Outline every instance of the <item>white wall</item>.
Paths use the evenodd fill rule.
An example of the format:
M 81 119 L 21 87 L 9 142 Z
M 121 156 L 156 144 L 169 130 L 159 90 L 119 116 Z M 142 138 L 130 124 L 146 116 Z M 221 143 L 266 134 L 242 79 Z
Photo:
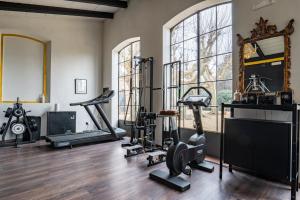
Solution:
M 83 108 L 79 107 L 69 107 L 69 103 L 90 99 L 98 95 L 102 84 L 100 65 L 101 67 L 102 43 L 102 21 L 94 19 L 36 14 L 27 14 L 6 12 L 0 11 L 0 33 L 13 33 L 26 35 L 34 37 L 44 41 L 51 41 L 51 69 L 50 73 L 51 79 L 51 85 L 50 104 L 25 104 L 24 107 L 33 111 L 30 115 L 41 115 L 50 110 L 54 110 L 54 103 L 59 103 L 61 111 L 68 110 L 73 110 L 77 111 L 77 131 L 85 130 L 85 122 L 92 123 L 89 117 Z M 88 80 L 88 95 L 74 95 L 74 78 L 83 78 Z M 0 111 L 6 109 L 7 105 L 0 105 Z M 43 126 L 42 135 L 45 135 L 46 126 Z M 3 115 L 0 115 L 0 122 L 3 122 Z

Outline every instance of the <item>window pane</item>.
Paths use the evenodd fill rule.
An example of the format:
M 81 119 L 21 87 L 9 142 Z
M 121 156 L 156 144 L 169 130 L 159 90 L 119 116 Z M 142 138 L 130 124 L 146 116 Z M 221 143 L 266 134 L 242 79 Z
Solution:
M 133 56 L 132 54 L 133 58 L 135 56 L 140 56 L 140 42 L 136 42 L 132 44 L 132 48 L 133 54 L 132 52 Z
M 125 106 L 119 106 L 119 120 L 124 120 L 125 118 L 125 110 L 126 112 Z
M 221 108 L 219 105 L 218 110 L 218 114 L 217 112 L 218 118 L 218 132 L 222 131 L 221 130 Z M 229 118 L 230 116 L 230 108 L 225 108 L 224 112 L 224 116 L 225 118 Z
M 119 54 L 119 62 L 124 62 L 125 58 L 125 54 L 124 49 L 120 51 Z
M 129 76 L 124 77 L 125 79 L 125 88 L 123 88 L 127 91 L 131 90 L 130 89 L 130 78 L 132 77 Z
M 129 103 L 129 99 L 130 95 L 129 91 L 125 91 L 125 106 L 130 105 L 131 105 L 131 100 Z
M 171 68 L 169 68 L 166 77 L 167 75 L 167 79 L 165 80 L 167 85 L 164 87 L 177 86 L 178 86 L 179 82 L 179 75 L 183 75 L 180 73 L 182 73 L 183 67 L 181 66 L 182 69 L 179 70 L 179 65 L 175 67 L 175 65 Z M 184 79 L 181 77 L 182 80 L 181 81 Z M 171 75 L 172 73 L 172 77 Z
M 228 81 L 218 81 L 217 84 L 217 101 L 217 105 L 221 105 L 221 103 L 231 103 L 232 101 L 232 81 L 230 80 Z
M 205 33 L 212 32 L 210 31 L 216 30 L 216 7 L 212 7 L 212 8 L 207 9 L 200 12 L 199 23 L 200 21 L 200 33 L 201 35 Z
M 216 58 L 215 56 L 213 57 L 205 58 L 200 60 L 200 82 L 213 81 L 217 80 L 216 79 Z
M 125 89 L 125 78 L 124 77 L 120 77 L 119 80 L 119 91 L 121 91 Z
M 177 101 L 178 101 L 180 97 L 179 96 L 179 90 L 178 92 L 177 88 L 171 88 L 173 89 L 168 89 L 167 91 L 169 95 L 169 96 L 166 100 L 168 104 L 167 103 L 166 109 L 177 110 Z
M 130 61 L 126 61 L 124 64 L 124 75 L 130 75 L 131 69 L 131 62 Z
M 198 76 L 197 69 L 197 61 L 194 61 L 186 63 L 184 65 L 184 73 L 183 84 L 196 83 L 197 83 Z
M 133 89 L 132 92 L 131 103 L 133 106 L 138 105 L 138 90 L 137 89 Z
M 191 39 L 184 42 L 184 62 L 193 61 L 193 60 L 197 60 L 197 38 L 193 38 L 195 39 Z
M 131 60 L 131 45 L 128 46 L 124 49 L 125 61 L 127 61 Z
M 184 21 L 184 40 L 186 40 L 197 36 L 197 14 L 194 15 L 190 17 L 185 20 Z
M 211 94 L 212 95 L 211 106 L 213 106 L 217 105 L 216 99 L 217 93 L 216 82 L 206 82 L 204 83 L 200 83 L 200 86 L 205 87 Z
M 134 121 L 135 121 L 137 112 L 137 107 L 136 106 L 132 106 L 130 107 L 132 116 L 131 120 Z
M 182 119 L 181 123 L 181 127 L 188 128 L 189 128 L 193 129 L 194 125 L 194 119 L 193 115 L 192 110 L 191 110 L 186 106 L 180 105 L 182 106 L 181 110 L 182 112 L 181 119 Z M 187 91 L 188 91 L 189 88 L 197 86 L 197 84 L 186 84 L 188 85 L 183 85 L 181 97 Z M 196 95 L 197 93 L 197 89 L 190 91 L 188 95 Z
M 229 54 L 219 55 L 217 58 L 217 79 L 219 80 L 223 80 L 232 79 L 232 55 L 231 53 Z
M 125 100 L 125 93 L 123 92 L 119 92 L 119 105 L 124 106 L 126 105 Z
M 190 87 L 195 87 L 198 85 L 196 84 L 185 84 L 187 85 L 183 85 L 182 90 L 182 97 L 184 93 L 185 94 L 186 91 L 187 93 L 188 89 L 192 88 Z M 191 90 L 188 95 L 197 95 L 197 89 L 193 89 L 195 90 Z
M 233 96 L 232 89 L 232 80 L 228 80 L 230 81 L 218 81 L 217 84 L 218 95 L 217 98 L 217 104 L 219 105 L 218 110 L 218 131 L 220 131 L 221 123 L 221 103 L 231 103 L 232 101 Z M 225 110 L 225 117 L 230 117 L 230 113 L 229 110 Z
M 218 6 L 217 7 L 217 27 L 220 28 L 227 26 L 232 24 L 232 4 L 230 3 L 226 4 L 225 4 Z
M 132 112 L 131 114 L 132 111 L 131 106 L 127 107 L 126 105 L 125 110 L 125 115 L 126 121 L 132 121 L 132 114 L 131 116 Z
M 194 120 L 193 111 L 187 107 L 185 107 L 182 109 L 184 112 L 184 117 L 182 118 L 183 120 L 183 126 L 184 128 L 188 128 L 193 129 L 194 127 Z
M 174 61 L 183 61 L 183 43 L 179 43 L 181 44 L 176 44 L 171 46 L 171 59 L 172 63 Z
M 217 108 L 215 107 L 210 107 L 204 108 L 202 107 L 201 111 L 201 115 L 202 119 L 203 129 L 207 131 L 216 132 L 217 130 Z
M 229 27 L 227 27 L 220 30 L 218 30 L 217 35 L 218 54 L 227 53 L 232 51 L 232 30 L 231 26 Z
M 178 43 L 183 41 L 183 23 L 181 23 L 179 24 L 172 29 L 171 34 L 171 44 L 173 44 Z
M 125 72 L 124 63 L 119 63 L 119 76 L 124 76 L 125 74 Z
M 202 36 L 200 36 L 200 58 L 203 58 L 211 56 L 216 55 L 216 32 L 211 32 L 213 33 L 209 33 Z

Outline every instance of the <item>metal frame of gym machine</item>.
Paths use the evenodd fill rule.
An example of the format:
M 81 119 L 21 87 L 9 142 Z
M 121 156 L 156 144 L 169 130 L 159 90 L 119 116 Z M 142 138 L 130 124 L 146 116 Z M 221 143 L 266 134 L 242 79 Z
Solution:
M 168 63 L 163 65 L 162 88 L 159 88 L 162 92 L 163 111 L 177 111 L 177 114 L 158 114 L 157 117 L 162 119 L 162 141 L 160 150 L 152 153 L 148 153 L 147 161 L 149 161 L 148 166 L 152 166 L 165 161 L 166 156 L 166 152 L 169 146 L 173 143 L 172 132 L 175 131 L 180 135 L 180 121 L 181 117 L 180 113 L 181 113 L 180 106 L 177 106 L 177 102 L 181 94 L 181 75 L 180 71 L 181 67 L 181 61 L 176 61 Z M 178 98 L 173 99 L 174 95 Z
M 163 85 L 162 92 L 163 90 L 162 98 L 163 106 L 163 110 L 167 109 L 172 110 L 172 109 L 177 110 L 179 114 L 177 118 L 177 120 L 178 134 L 180 139 L 181 121 L 181 106 L 177 106 L 177 102 L 181 96 L 182 83 L 181 82 L 181 61 L 175 61 L 173 62 L 167 63 L 163 65 Z M 171 122 L 171 118 L 167 116 L 168 120 L 164 116 L 162 119 L 162 147 L 164 150 L 165 143 L 165 139 L 171 138 L 171 125 L 170 127 Z M 177 97 L 179 97 L 177 99 L 173 99 L 174 96 L 174 92 Z M 170 96 L 169 100 L 168 96 Z
M 149 126 L 152 127 L 151 139 L 152 143 L 155 139 L 155 125 L 154 123 L 155 119 L 149 119 L 150 125 L 144 126 L 139 126 L 138 118 L 142 112 L 148 114 L 153 112 L 153 57 L 144 58 L 138 57 L 134 57 L 135 63 L 134 67 L 131 67 L 130 78 L 130 90 L 128 102 L 126 108 L 124 123 L 125 126 L 130 126 L 131 130 L 131 137 L 129 142 L 122 143 L 122 147 L 124 147 L 127 151 L 125 158 L 137 155 L 142 153 L 152 151 L 156 149 L 151 145 L 150 148 L 146 145 L 145 137 L 148 130 Z M 127 122 L 127 118 L 129 107 L 132 107 L 133 96 L 136 102 L 138 96 L 138 110 L 135 112 L 136 116 L 135 120 L 133 120 L 133 113 L 131 110 L 131 116 L 130 123 Z M 139 85 L 137 87 L 136 77 L 133 85 L 133 76 L 137 75 L 136 70 L 138 66 Z M 143 130 L 143 142 L 142 140 L 143 145 L 138 144 L 138 138 L 140 139 Z M 149 94 L 149 101 L 146 101 L 147 94 Z M 139 137 L 136 139 L 136 134 Z M 137 129 L 138 133 L 135 132 Z M 149 77 L 149 82 L 147 81 Z

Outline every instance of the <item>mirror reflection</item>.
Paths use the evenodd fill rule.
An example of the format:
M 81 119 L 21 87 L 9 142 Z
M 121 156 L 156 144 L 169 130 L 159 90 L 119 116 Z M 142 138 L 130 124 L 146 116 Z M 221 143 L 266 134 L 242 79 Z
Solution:
M 261 93 L 270 92 L 283 91 L 284 79 L 284 49 L 285 51 L 284 42 L 284 36 L 278 36 L 261 40 L 253 41 L 248 42 L 244 44 L 243 50 L 244 66 L 244 80 L 245 92 L 263 92 Z

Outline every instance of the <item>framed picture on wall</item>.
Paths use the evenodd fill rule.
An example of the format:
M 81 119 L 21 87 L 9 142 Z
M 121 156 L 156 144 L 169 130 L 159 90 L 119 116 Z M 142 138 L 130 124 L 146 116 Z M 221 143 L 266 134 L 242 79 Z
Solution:
M 87 94 L 87 79 L 75 79 L 75 94 Z

